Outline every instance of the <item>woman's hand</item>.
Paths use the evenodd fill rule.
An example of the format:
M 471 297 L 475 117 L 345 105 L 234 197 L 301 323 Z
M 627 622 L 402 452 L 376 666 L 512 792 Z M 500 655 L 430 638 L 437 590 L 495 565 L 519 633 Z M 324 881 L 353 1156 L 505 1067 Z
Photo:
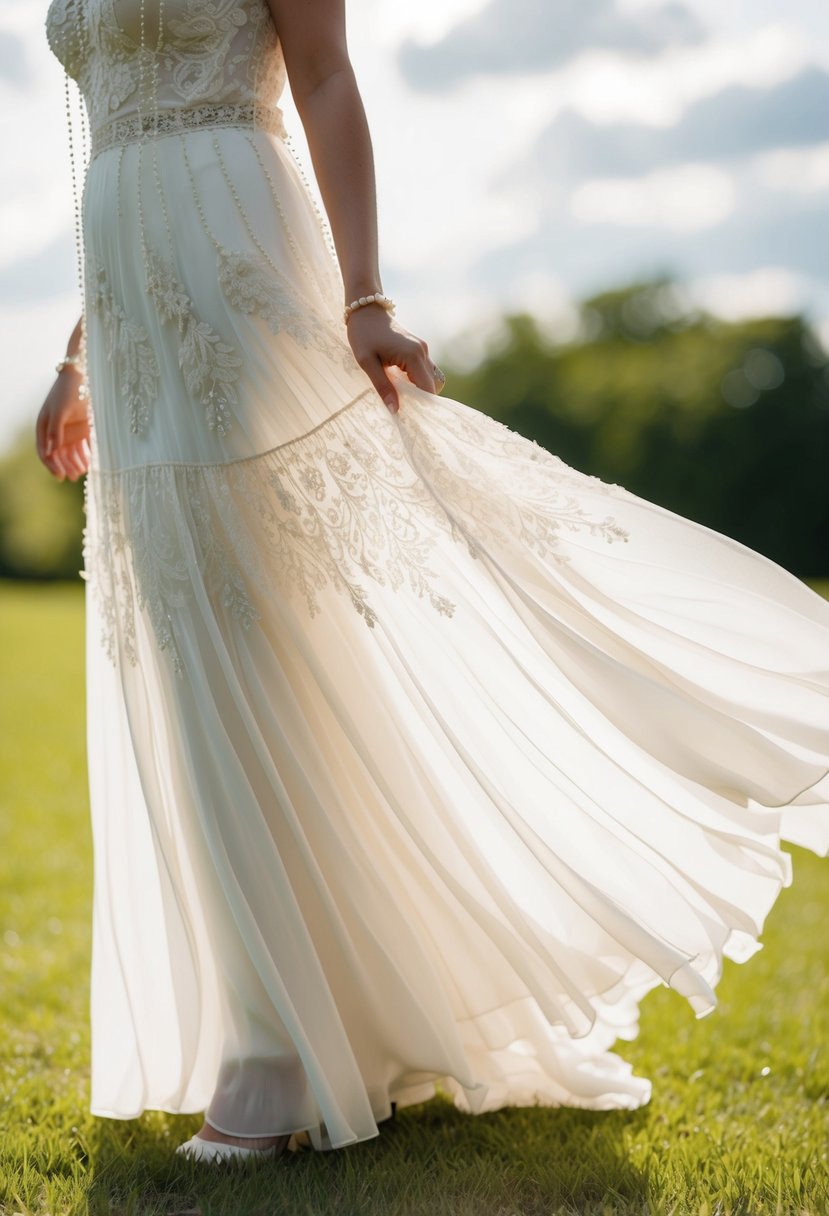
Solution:
M 36 447 L 38 456 L 49 471 L 61 481 L 68 477 L 73 482 L 87 472 L 90 464 L 89 427 L 87 400 L 79 394 L 83 381 L 80 372 L 70 365 L 59 373 L 40 410 L 36 425 Z
M 385 371 L 387 366 L 396 366 L 402 369 L 414 384 L 431 393 L 439 392 L 445 380 L 429 356 L 427 343 L 411 334 L 395 323 L 388 312 L 379 306 L 369 305 L 356 310 L 349 316 L 346 327 L 349 341 L 357 362 L 366 373 L 382 399 L 393 414 L 400 408 L 397 390 Z

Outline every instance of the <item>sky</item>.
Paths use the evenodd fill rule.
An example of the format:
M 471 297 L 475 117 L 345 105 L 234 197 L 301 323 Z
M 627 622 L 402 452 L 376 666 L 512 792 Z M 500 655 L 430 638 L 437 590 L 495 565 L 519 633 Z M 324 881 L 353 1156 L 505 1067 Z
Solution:
M 532 310 L 550 336 L 563 341 L 575 334 L 577 299 L 657 273 L 677 276 L 689 303 L 733 319 L 768 312 L 805 311 L 829 349 L 829 3 L 816 0 L 583 0 L 347 0 L 349 46 L 374 139 L 384 288 L 397 302 L 399 322 L 457 361 L 475 361 L 507 311 Z M 5 377 L 0 405 L 0 447 L 37 415 L 80 309 L 63 71 L 44 40 L 45 0 L 0 0 L 0 353 Z M 299 155 L 311 171 L 301 125 L 288 96 L 282 106 Z

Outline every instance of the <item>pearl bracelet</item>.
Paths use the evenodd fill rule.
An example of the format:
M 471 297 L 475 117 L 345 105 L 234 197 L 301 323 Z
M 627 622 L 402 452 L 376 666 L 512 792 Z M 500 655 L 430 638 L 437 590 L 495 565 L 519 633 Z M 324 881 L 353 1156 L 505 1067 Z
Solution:
M 64 356 L 55 366 L 56 373 L 60 374 L 66 366 L 75 365 L 80 361 L 80 355 L 78 354 Z
M 378 304 L 389 312 L 393 314 L 395 310 L 395 304 L 389 297 L 378 291 L 367 296 L 359 297 L 345 307 L 343 320 L 346 324 L 351 314 L 358 309 L 371 304 Z

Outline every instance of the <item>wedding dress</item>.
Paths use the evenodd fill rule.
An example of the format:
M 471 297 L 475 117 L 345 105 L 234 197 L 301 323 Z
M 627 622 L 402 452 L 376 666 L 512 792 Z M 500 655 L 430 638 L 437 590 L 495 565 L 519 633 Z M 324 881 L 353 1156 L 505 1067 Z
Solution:
M 288 146 L 277 102 L 285 80 L 280 44 L 264 0 L 51 0 L 48 42 L 82 92 L 92 141 L 83 182 L 82 231 L 86 371 L 93 426 L 84 540 L 89 779 L 95 860 L 91 994 L 93 1114 L 130 1119 L 143 1111 L 202 1112 L 223 1132 L 267 1136 L 307 1129 L 316 1147 L 335 1148 L 375 1136 L 391 1105 L 423 1101 L 441 1085 L 466 1112 L 532 1103 L 603 1109 L 640 1107 L 652 1085 L 609 1047 L 636 1036 L 641 998 L 659 983 L 684 996 L 697 1018 L 713 1011 L 724 958 L 744 962 L 757 950 L 765 916 L 793 873 L 784 840 L 829 853 L 829 605 L 788 572 L 737 542 L 584 473 L 467 405 L 420 391 L 398 373 L 401 411 L 391 416 L 350 353 L 342 322 L 343 289 L 326 231 Z

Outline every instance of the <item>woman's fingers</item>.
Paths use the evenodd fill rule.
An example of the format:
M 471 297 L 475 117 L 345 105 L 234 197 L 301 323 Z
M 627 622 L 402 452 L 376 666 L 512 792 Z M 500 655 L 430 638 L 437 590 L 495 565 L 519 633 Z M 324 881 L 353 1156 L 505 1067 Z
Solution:
M 51 447 L 48 430 L 48 416 L 43 413 L 37 418 L 36 429 L 36 445 L 37 455 L 48 471 L 61 480 L 67 475 L 61 462 L 55 458 L 59 455 Z
M 45 462 L 53 474 L 60 480 L 67 479 L 70 475 L 64 459 L 64 453 L 60 450 L 53 450 L 47 458 Z
M 74 443 L 63 449 L 65 463 L 66 463 L 78 478 L 85 473 L 87 468 L 79 443 Z
M 47 444 L 47 438 L 48 418 L 45 411 L 41 410 L 36 421 L 36 448 L 39 459 L 45 463 Z
M 386 373 L 384 364 L 379 355 L 373 355 L 362 365 L 381 398 L 392 413 L 396 413 L 399 408 L 399 398 L 396 390 Z
M 65 442 L 64 430 L 65 422 L 61 411 L 54 411 L 50 417 L 47 433 L 47 454 L 63 447 Z
M 430 358 L 427 342 L 393 325 L 387 313 L 380 310 L 364 308 L 351 313 L 348 324 L 348 336 L 358 362 L 389 409 L 394 413 L 399 409 L 399 395 L 392 379 L 387 375 L 386 368 L 398 367 L 417 388 L 432 394 L 439 392 L 446 380 Z
M 428 348 L 425 342 L 419 342 L 412 358 L 401 365 L 406 372 L 410 380 L 423 390 L 434 394 L 436 390 L 436 382 L 433 370 L 434 366 L 428 354 Z
M 88 470 L 89 463 L 80 444 L 70 445 L 52 450 L 49 455 L 42 458 L 43 463 L 58 480 L 68 479 L 74 482 Z
M 68 374 L 58 376 L 51 388 L 37 417 L 35 428 L 35 444 L 37 455 L 46 468 L 59 480 L 68 478 L 74 482 L 87 471 L 91 465 L 90 432 L 90 418 L 87 403 L 80 395 L 81 380 Z

